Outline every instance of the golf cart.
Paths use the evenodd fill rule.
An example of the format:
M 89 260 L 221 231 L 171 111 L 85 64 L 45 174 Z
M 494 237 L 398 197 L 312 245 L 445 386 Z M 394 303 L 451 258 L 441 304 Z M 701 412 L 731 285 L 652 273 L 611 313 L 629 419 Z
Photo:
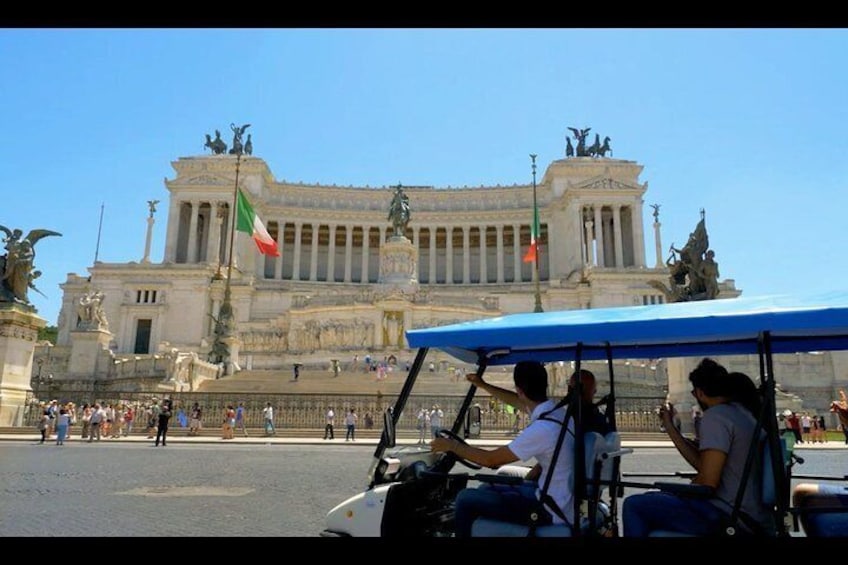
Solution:
M 385 412 L 383 433 L 374 454 L 365 490 L 330 510 L 322 536 L 451 536 L 453 532 L 453 503 L 458 492 L 472 481 L 510 482 L 510 471 L 494 475 L 449 453 L 432 454 L 427 446 L 396 445 L 395 426 L 406 407 L 429 350 L 438 349 L 466 363 L 475 363 L 481 376 L 490 366 L 510 366 L 521 361 L 572 362 L 578 372 L 584 360 L 607 360 L 610 392 L 605 400 L 607 417 L 615 430 L 615 396 L 614 359 L 647 359 L 754 354 L 759 356 L 759 387 L 763 408 L 756 424 L 766 440 L 752 445 L 743 485 L 754 468 L 762 468 L 779 536 L 787 536 L 797 524 L 798 510 L 790 507 L 791 467 L 795 460 L 779 434 L 775 402 L 773 354 L 848 349 L 848 292 L 803 297 L 771 296 L 511 315 L 406 332 L 408 343 L 419 350 L 395 405 Z M 580 517 L 581 528 L 545 526 L 539 528 L 489 521 L 472 530 L 482 536 L 544 535 L 563 536 L 616 536 L 618 500 L 626 487 L 685 490 L 689 485 L 659 481 L 644 483 L 622 482 L 619 459 L 629 451 L 621 448 L 616 433 L 599 439 L 583 429 L 578 378 L 576 394 L 566 401 L 574 417 L 574 515 Z M 476 387 L 470 385 L 451 428 L 441 434 L 463 442 L 461 430 L 474 401 Z M 802 515 L 802 523 L 815 512 L 848 523 L 848 511 L 839 504 L 824 503 Z M 740 523 L 729 523 L 724 533 L 729 537 L 743 530 Z M 731 517 L 737 520 L 741 495 Z M 848 525 L 841 530 L 848 536 Z

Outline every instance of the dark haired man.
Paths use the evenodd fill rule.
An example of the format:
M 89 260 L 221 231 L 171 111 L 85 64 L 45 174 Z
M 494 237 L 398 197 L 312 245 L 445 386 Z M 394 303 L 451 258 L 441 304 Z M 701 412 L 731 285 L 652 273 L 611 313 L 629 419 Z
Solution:
M 547 397 L 548 378 L 546 368 L 540 363 L 527 361 L 515 365 L 513 376 L 515 392 L 485 382 L 476 372 L 467 374 L 466 379 L 499 400 L 530 414 L 530 423 L 507 445 L 491 450 L 474 447 L 452 439 L 437 437 L 430 443 L 433 452 L 451 452 L 468 461 L 490 468 L 496 468 L 506 464 L 534 459 L 539 463 L 542 478 L 546 477 L 565 416 L 565 408 L 552 411 L 557 403 Z M 455 519 L 457 537 L 470 537 L 473 522 L 481 516 L 509 522 L 524 522 L 532 509 L 538 508 L 539 487 L 535 482 L 526 482 L 522 485 L 503 488 L 487 485 L 462 490 L 456 498 Z M 556 523 L 573 522 L 573 495 L 571 486 L 573 470 L 573 417 L 567 422 L 572 433 L 567 435 L 557 461 L 547 493 L 559 510 L 550 509 L 539 523 Z
M 597 391 L 597 385 L 595 376 L 591 371 L 584 369 L 580 370 L 582 393 L 581 397 L 583 401 L 581 410 L 584 424 L 586 431 L 593 431 L 605 435 L 612 430 L 609 421 L 594 402 L 594 397 Z M 572 394 L 575 389 L 577 376 L 577 371 L 570 376 L 568 384 L 568 395 Z
M 644 537 L 657 530 L 673 531 L 698 536 L 716 535 L 732 511 L 740 486 L 749 450 L 755 440 L 756 419 L 746 404 L 753 384 L 739 382 L 750 378 L 740 373 L 729 374 L 725 368 L 713 360 L 705 357 L 689 375 L 693 394 L 703 412 L 699 443 L 684 437 L 673 424 L 674 408 L 668 403 L 661 408 L 659 416 L 671 440 L 682 456 L 697 472 L 691 483 L 710 487 L 710 497 L 690 497 L 658 491 L 653 491 L 632 495 L 624 501 L 622 516 L 625 536 Z M 761 500 L 762 461 L 757 459 L 747 478 L 741 510 L 747 518 L 741 529 L 747 533 L 773 534 L 775 529 L 771 513 Z
M 172 414 L 172 403 L 171 399 L 165 399 L 162 403 L 161 409 L 158 414 L 157 419 L 157 431 L 155 441 L 155 446 L 158 446 L 161 439 L 162 447 L 166 446 L 166 438 L 168 430 L 170 418 Z

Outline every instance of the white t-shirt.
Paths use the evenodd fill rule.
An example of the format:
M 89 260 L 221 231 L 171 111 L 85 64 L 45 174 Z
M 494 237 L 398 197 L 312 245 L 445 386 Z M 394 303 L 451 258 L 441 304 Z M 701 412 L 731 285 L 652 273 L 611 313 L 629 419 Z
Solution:
M 346 415 L 345 420 L 345 425 L 349 425 L 348 426 L 357 424 L 358 416 L 355 412 L 350 412 Z
M 93 424 L 97 423 L 97 424 L 101 423 L 104 419 L 104 412 L 102 408 L 93 410 L 90 419 L 90 423 Z
M 327 411 L 326 418 L 326 423 L 329 424 L 333 425 L 335 416 L 334 411 L 331 409 Z
M 265 420 L 273 420 L 273 407 L 271 406 L 266 406 L 263 410 L 263 415 Z
M 434 409 L 429 412 L 430 420 L 430 425 L 433 427 L 441 427 L 441 420 L 444 414 L 441 409 Z
M 544 484 L 562 426 L 565 413 L 565 409 L 561 408 L 545 417 L 556 421 L 538 419 L 544 413 L 552 409 L 557 403 L 550 399 L 536 406 L 531 415 L 531 422 L 521 433 L 508 444 L 508 449 L 522 461 L 536 460 L 541 466 L 540 485 Z M 568 424 L 569 432 L 566 436 L 562 449 L 558 456 L 556 466 L 547 492 L 554 500 L 570 522 L 574 522 L 573 477 L 574 455 L 574 419 L 570 418 Z M 553 511 L 549 510 L 555 524 L 564 523 Z

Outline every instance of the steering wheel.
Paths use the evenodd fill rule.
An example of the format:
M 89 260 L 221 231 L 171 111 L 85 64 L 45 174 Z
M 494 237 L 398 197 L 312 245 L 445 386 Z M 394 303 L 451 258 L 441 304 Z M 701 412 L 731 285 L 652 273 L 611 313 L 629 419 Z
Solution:
M 434 464 L 433 468 L 444 468 L 451 469 L 457 462 L 473 470 L 481 470 L 482 466 L 460 457 L 455 452 L 444 452 L 439 460 Z M 436 436 L 447 439 L 455 440 L 464 445 L 468 445 L 466 441 L 458 435 L 454 433 L 450 430 L 445 428 L 441 428 L 436 432 Z

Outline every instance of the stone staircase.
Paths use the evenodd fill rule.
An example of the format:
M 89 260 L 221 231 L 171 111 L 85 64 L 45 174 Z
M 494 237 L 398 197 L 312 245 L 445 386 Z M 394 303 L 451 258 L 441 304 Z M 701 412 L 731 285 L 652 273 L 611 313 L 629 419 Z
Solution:
M 395 395 L 401 392 L 407 373 L 402 367 L 395 367 L 385 379 L 378 381 L 374 372 L 342 370 L 337 378 L 330 370 L 301 369 L 298 380 L 294 381 L 292 371 L 268 370 L 246 370 L 220 379 L 202 382 L 197 392 L 210 393 L 324 394 L 333 395 L 357 394 L 374 395 L 378 392 L 387 395 Z M 468 384 L 464 377 L 458 378 L 447 372 L 431 372 L 425 369 L 419 375 L 412 393 L 419 395 L 464 395 L 468 390 Z M 512 390 L 513 385 L 511 372 L 496 370 L 487 371 L 486 378 L 487 382 Z M 478 391 L 478 395 L 488 396 L 482 391 Z

